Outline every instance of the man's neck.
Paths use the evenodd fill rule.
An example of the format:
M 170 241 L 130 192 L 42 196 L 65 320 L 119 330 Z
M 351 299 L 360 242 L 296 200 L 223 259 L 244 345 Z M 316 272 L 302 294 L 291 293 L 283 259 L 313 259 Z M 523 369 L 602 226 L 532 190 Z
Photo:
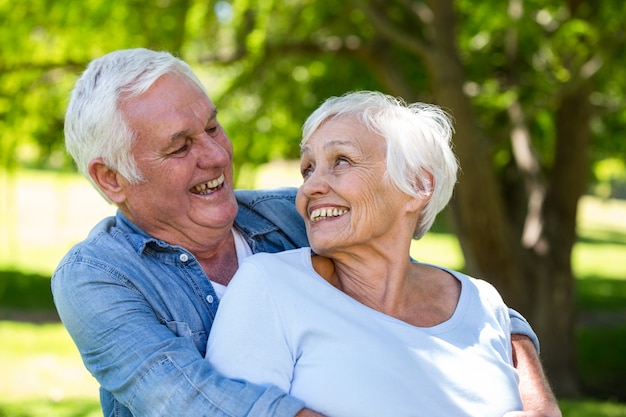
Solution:
M 210 280 L 227 286 L 238 268 L 237 252 L 235 246 L 233 234 L 229 233 L 225 241 L 219 245 L 218 249 L 205 254 L 194 254 Z

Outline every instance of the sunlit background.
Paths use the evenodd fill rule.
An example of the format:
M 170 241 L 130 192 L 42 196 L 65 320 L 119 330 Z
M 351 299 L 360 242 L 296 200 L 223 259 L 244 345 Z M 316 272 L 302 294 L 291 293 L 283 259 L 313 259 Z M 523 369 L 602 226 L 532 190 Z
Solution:
M 0 416 L 99 416 L 97 384 L 83 367 L 77 352 L 56 316 L 49 291 L 49 278 L 58 261 L 72 245 L 84 238 L 97 221 L 115 212 L 75 170 L 63 147 L 63 116 L 73 82 L 90 60 L 114 49 L 140 47 L 169 50 L 191 64 L 205 84 L 234 145 L 238 187 L 299 186 L 298 143 L 302 121 L 327 97 L 358 89 L 376 89 L 413 101 L 437 102 L 456 118 L 455 148 L 463 169 L 454 206 L 442 214 L 431 233 L 412 247 L 414 257 L 460 269 L 467 268 L 453 218 L 466 229 L 477 216 L 501 214 L 491 208 L 502 207 L 522 259 L 532 259 L 518 266 L 529 274 L 520 294 L 497 282 L 503 277 L 488 277 L 531 322 L 542 340 L 542 360 L 567 416 L 626 416 L 626 147 L 626 98 L 625 10 L 622 0 L 429 0 L 261 0 L 257 1 L 155 0 L 57 0 L 20 2 L 0 0 L 0 315 Z M 525 223 L 560 231 L 554 236 L 543 235 L 555 252 L 568 247 L 567 235 L 577 236 L 570 257 L 573 273 L 563 286 L 555 281 L 556 272 L 542 277 L 533 266 L 550 265 L 550 256 L 541 256 L 535 243 L 522 239 Z M 564 304 L 545 304 L 545 298 L 531 295 L 544 291 L 566 294 Z M 468 194 L 480 203 L 481 211 L 469 210 Z M 466 246 L 479 254 L 481 247 L 469 235 Z M 492 181 L 500 192 L 488 194 L 484 181 Z M 578 222 L 560 221 L 575 212 Z

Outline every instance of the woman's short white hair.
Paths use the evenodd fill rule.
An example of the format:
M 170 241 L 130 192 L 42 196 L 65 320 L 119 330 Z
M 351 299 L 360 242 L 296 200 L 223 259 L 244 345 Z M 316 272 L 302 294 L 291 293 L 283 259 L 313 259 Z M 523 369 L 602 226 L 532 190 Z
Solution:
M 89 162 L 97 158 L 102 158 L 105 165 L 123 176 L 132 183 L 137 183 L 143 180 L 130 149 L 137 134 L 130 129 L 120 109 L 120 103 L 124 100 L 143 94 L 161 77 L 167 74 L 184 75 L 194 82 L 203 91 L 207 91 L 187 63 L 167 52 L 159 52 L 141 48 L 114 51 L 92 61 L 77 81 L 71 94 L 65 118 L 65 142 L 67 150 L 73 158 L 79 171 L 96 186 L 88 171 Z
M 422 103 L 407 104 L 401 99 L 378 92 L 370 91 L 350 92 L 340 97 L 331 97 L 310 115 L 304 124 L 301 146 L 305 144 L 316 130 L 326 121 L 332 118 L 354 116 L 363 123 L 368 130 L 385 138 L 387 145 L 387 175 L 392 184 L 405 193 L 414 197 L 431 196 L 422 212 L 420 220 L 413 234 L 413 239 L 419 239 L 430 229 L 437 215 L 449 203 L 457 178 L 458 162 L 452 150 L 452 140 L 453 128 L 451 118 L 442 109 L 435 105 Z

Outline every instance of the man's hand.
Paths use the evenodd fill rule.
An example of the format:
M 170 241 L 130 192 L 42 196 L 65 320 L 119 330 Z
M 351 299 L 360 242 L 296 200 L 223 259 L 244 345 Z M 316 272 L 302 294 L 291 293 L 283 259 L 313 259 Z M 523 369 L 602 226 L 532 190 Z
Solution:
M 537 352 L 531 340 L 527 337 L 523 335 L 513 334 L 512 339 L 513 355 L 514 365 L 518 372 L 520 380 L 519 387 L 524 411 L 509 412 L 503 417 L 563 417 L 558 404 L 545 375 Z

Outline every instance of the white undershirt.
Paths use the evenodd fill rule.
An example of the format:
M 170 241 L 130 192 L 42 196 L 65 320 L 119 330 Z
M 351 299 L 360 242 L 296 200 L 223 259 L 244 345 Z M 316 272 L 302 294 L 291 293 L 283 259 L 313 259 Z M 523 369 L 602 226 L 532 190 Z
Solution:
M 236 252 L 237 256 L 238 264 L 240 266 L 244 259 L 253 254 L 250 247 L 238 230 L 231 228 L 234 238 Z M 211 280 L 211 283 L 219 299 L 223 297 L 227 287 L 224 285 Z

